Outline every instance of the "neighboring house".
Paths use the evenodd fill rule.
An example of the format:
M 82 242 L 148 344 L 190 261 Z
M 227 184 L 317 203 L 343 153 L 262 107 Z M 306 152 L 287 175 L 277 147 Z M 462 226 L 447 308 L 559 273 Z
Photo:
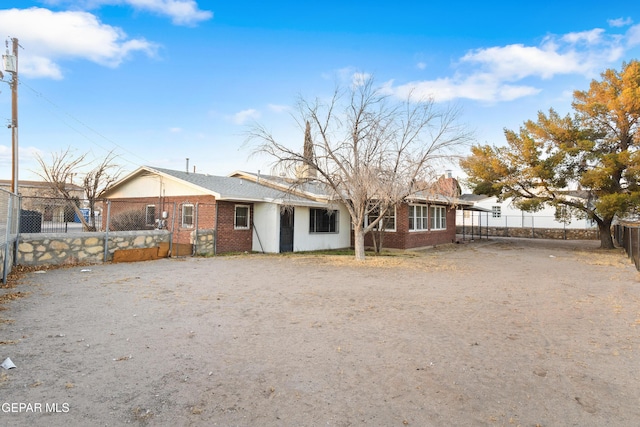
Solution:
M 18 193 L 22 196 L 21 201 L 21 210 L 38 211 L 42 216 L 42 220 L 57 222 L 73 221 L 75 213 L 65 200 L 55 191 L 52 188 L 50 183 L 43 181 L 18 181 Z M 81 204 L 84 199 L 84 188 L 74 184 L 66 184 L 66 188 L 74 198 L 76 196 Z M 0 188 L 10 191 L 11 185 L 11 180 L 0 180 Z
M 585 218 L 577 218 L 573 216 L 564 222 L 556 218 L 556 208 L 546 206 L 537 212 L 526 212 L 514 206 L 510 198 L 501 202 L 494 196 L 466 194 L 460 197 L 467 202 L 471 202 L 482 212 L 465 210 L 457 212 L 457 221 L 458 226 L 464 225 L 468 227 L 475 226 L 505 228 L 534 228 L 557 229 L 586 229 L 598 227 L 592 220 Z M 576 193 L 573 197 L 579 198 L 580 194 Z
M 345 207 L 336 205 L 318 195 L 287 191 L 288 187 L 282 184 L 268 182 L 258 176 L 240 172 L 227 177 L 193 173 L 143 166 L 117 182 L 107 192 L 104 197 L 111 202 L 111 217 L 115 218 L 129 209 L 144 209 L 145 222 L 151 229 L 157 221 L 167 217 L 166 227 L 174 232 L 174 240 L 178 243 L 189 243 L 193 241 L 193 231 L 200 229 L 214 229 L 216 238 L 216 253 L 243 251 L 254 251 L 274 253 L 344 248 L 350 246 L 350 218 Z

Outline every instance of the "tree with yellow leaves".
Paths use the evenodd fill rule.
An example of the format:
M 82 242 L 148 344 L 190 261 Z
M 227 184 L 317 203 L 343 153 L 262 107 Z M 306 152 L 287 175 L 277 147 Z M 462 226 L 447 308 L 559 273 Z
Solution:
M 513 199 L 517 207 L 529 211 L 534 211 L 546 205 L 555 206 L 558 210 L 589 218 L 596 222 L 600 230 L 601 248 L 614 248 L 610 227 L 614 219 L 637 211 L 640 204 L 640 62 L 636 60 L 623 64 L 621 72 L 609 69 L 602 73 L 600 81 L 592 80 L 588 91 L 575 91 L 572 106 L 574 112 L 563 117 L 551 108 L 548 114 L 539 112 L 536 122 L 529 120 L 517 132 L 505 129 L 507 146 L 473 146 L 471 155 L 461 160 L 461 166 L 468 176 L 468 182 L 477 194 L 483 193 Z M 577 191 L 581 197 L 575 197 Z

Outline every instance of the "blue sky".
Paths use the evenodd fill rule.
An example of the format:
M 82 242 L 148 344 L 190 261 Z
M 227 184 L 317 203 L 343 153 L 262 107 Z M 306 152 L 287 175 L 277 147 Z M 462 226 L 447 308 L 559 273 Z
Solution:
M 313 98 L 330 95 L 337 82 L 347 85 L 356 73 L 370 74 L 394 96 L 402 97 L 409 92 L 432 96 L 443 109 L 454 104 L 462 109 L 461 121 L 474 131 L 477 143 L 504 144 L 503 128 L 517 129 L 523 122 L 552 107 L 563 113 L 569 112 L 573 89 L 583 90 L 607 68 L 620 69 L 623 61 L 640 58 L 640 12 L 625 2 L 566 1 L 560 2 L 454 2 L 381 1 L 353 2 L 229 1 L 159 0 L 7 0 L 0 10 L 0 33 L 20 39 L 19 136 L 20 179 L 35 179 L 35 152 L 48 160 L 51 153 L 69 148 L 100 160 L 112 149 L 119 155 L 117 162 L 127 171 L 146 165 L 184 170 L 187 157 L 197 171 L 223 176 L 237 169 L 268 172 L 272 159 L 251 155 L 251 147 L 244 144 L 247 127 L 254 120 L 267 126 L 283 143 L 302 146 L 303 132 L 291 117 L 297 96 Z M 0 179 L 11 178 L 11 131 L 6 127 L 11 117 L 11 94 L 8 84 L 0 84 Z

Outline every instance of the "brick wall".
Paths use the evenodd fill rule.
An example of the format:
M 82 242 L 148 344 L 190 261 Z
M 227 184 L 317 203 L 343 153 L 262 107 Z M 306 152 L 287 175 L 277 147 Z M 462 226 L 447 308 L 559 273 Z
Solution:
M 407 204 L 401 204 L 396 209 L 396 232 L 392 231 L 384 232 L 382 248 L 408 249 L 429 246 L 451 243 L 455 242 L 456 235 L 455 226 L 456 213 L 455 209 L 447 209 L 446 214 L 446 218 L 447 230 L 409 231 L 409 209 Z M 373 238 L 372 233 L 368 233 L 365 237 L 365 245 L 373 247 Z
M 239 203 L 219 201 L 218 206 L 217 250 L 217 253 L 232 252 L 250 252 L 252 249 L 252 231 L 253 225 L 251 220 L 253 217 L 253 205 L 249 203 Z M 240 229 L 238 230 L 234 228 L 235 216 L 235 205 L 250 206 L 250 220 L 249 229 Z
M 253 216 L 253 207 L 251 203 L 240 203 L 221 201 L 216 201 L 214 196 L 179 196 L 181 197 L 111 199 L 111 215 L 113 215 L 136 206 L 140 209 L 144 209 L 147 205 L 155 205 L 157 218 L 161 215 L 163 211 L 168 213 L 166 228 L 173 231 L 173 243 L 193 244 L 194 230 L 199 229 L 217 229 L 216 253 L 252 251 L 252 223 L 247 230 L 238 230 L 234 228 L 235 218 L 235 205 L 250 206 L 250 220 Z M 183 226 L 182 215 L 182 208 L 183 204 L 193 204 L 195 218 L 193 227 Z

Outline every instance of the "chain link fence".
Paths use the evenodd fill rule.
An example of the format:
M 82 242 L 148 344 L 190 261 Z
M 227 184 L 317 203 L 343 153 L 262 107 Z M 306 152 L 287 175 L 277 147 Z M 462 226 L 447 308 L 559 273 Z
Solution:
M 456 220 L 457 233 L 469 238 L 508 237 L 547 238 L 556 239 L 597 239 L 599 235 L 597 224 L 587 219 L 574 219 L 568 222 L 560 222 L 553 216 L 547 216 L 527 214 L 519 215 L 497 215 L 491 212 L 481 212 L 466 210 L 458 212 Z
M 619 246 L 624 248 L 630 259 L 632 259 L 636 267 L 636 269 L 640 271 L 640 225 L 632 225 L 618 224 L 614 226 L 614 237 Z
M 20 209 L 20 201 L 19 197 L 5 190 L 0 189 L 0 264 L 2 283 L 6 283 L 8 275 L 13 264 L 13 260 L 15 245 L 17 241 L 18 231 L 18 221 L 19 217 L 18 213 Z
M 97 200 L 92 203 L 85 200 L 67 200 L 63 198 L 27 196 L 18 196 L 0 189 L 0 266 L 4 283 L 14 263 L 18 242 L 23 240 L 20 235 L 31 233 L 33 237 L 46 233 L 60 233 L 71 236 L 95 232 L 104 233 L 105 248 L 108 241 L 115 238 L 113 232 L 131 232 L 135 240 L 135 232 L 154 230 L 165 230 L 169 232 L 170 240 L 168 253 L 172 256 L 213 255 L 217 253 L 217 225 L 218 206 L 214 203 L 202 203 L 166 198 L 138 200 Z

